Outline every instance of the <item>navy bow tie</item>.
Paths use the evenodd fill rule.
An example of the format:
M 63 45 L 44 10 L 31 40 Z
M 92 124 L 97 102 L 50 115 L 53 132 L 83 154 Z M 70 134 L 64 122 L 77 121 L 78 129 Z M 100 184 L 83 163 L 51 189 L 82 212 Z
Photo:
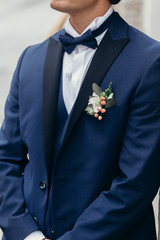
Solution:
M 114 17 L 116 13 L 114 11 L 100 26 L 99 28 L 93 31 L 90 30 L 90 29 L 83 34 L 82 36 L 74 38 L 72 36 L 65 32 L 64 34 L 59 36 L 59 39 L 62 44 L 65 51 L 69 54 L 71 54 L 74 49 L 75 49 L 77 45 L 83 45 L 93 49 L 97 48 L 98 46 L 96 39 L 96 37 L 104 32 L 109 26 L 113 17 Z

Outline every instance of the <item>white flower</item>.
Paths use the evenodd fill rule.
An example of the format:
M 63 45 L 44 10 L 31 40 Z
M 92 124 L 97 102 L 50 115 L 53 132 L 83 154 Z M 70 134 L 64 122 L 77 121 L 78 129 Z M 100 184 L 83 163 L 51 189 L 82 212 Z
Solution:
M 98 112 L 97 108 L 101 106 L 100 102 L 100 98 L 94 91 L 92 95 L 89 99 L 88 104 L 88 105 L 92 105 L 93 110 L 96 114 Z
M 99 96 L 93 92 L 92 96 L 89 98 L 88 105 L 92 105 L 96 103 L 97 101 L 98 103 L 99 97 Z

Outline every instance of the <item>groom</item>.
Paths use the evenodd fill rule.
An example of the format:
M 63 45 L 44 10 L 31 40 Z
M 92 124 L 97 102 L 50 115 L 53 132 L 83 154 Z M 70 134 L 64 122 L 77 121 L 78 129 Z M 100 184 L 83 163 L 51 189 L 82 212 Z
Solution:
M 127 24 L 117 13 L 113 12 L 111 4 L 116 4 L 120 0 L 51 0 L 51 8 L 69 13 L 70 17 L 65 28 L 44 42 L 26 49 L 21 56 L 14 74 L 10 90 L 5 107 L 5 118 L 0 131 L 0 224 L 6 240 L 41 240 L 45 238 L 63 240 L 155 240 L 156 238 L 152 201 L 157 192 L 160 180 L 160 44 Z

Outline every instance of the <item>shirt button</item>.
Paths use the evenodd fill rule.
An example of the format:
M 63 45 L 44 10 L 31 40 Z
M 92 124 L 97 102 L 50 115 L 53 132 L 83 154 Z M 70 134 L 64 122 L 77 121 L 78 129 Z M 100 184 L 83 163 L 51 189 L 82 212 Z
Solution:
M 46 184 L 43 180 L 40 184 L 40 189 L 42 190 L 46 189 Z
M 55 233 L 53 229 L 51 228 L 50 230 L 52 235 L 53 234 Z

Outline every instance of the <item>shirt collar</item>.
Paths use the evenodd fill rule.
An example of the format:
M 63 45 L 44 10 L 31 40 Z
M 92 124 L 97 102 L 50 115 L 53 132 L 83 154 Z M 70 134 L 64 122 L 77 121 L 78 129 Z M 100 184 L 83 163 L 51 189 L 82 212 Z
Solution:
M 88 30 L 91 29 L 91 31 L 95 30 L 96 29 L 111 15 L 113 11 L 113 9 L 111 6 L 107 12 L 106 12 L 104 16 L 101 16 L 94 19 L 82 33 L 81 35 L 77 33 L 78 32 L 74 29 L 69 20 L 69 17 L 67 20 L 64 27 L 65 27 L 65 31 L 73 37 L 76 38 L 74 37 L 79 37 L 83 34 Z

